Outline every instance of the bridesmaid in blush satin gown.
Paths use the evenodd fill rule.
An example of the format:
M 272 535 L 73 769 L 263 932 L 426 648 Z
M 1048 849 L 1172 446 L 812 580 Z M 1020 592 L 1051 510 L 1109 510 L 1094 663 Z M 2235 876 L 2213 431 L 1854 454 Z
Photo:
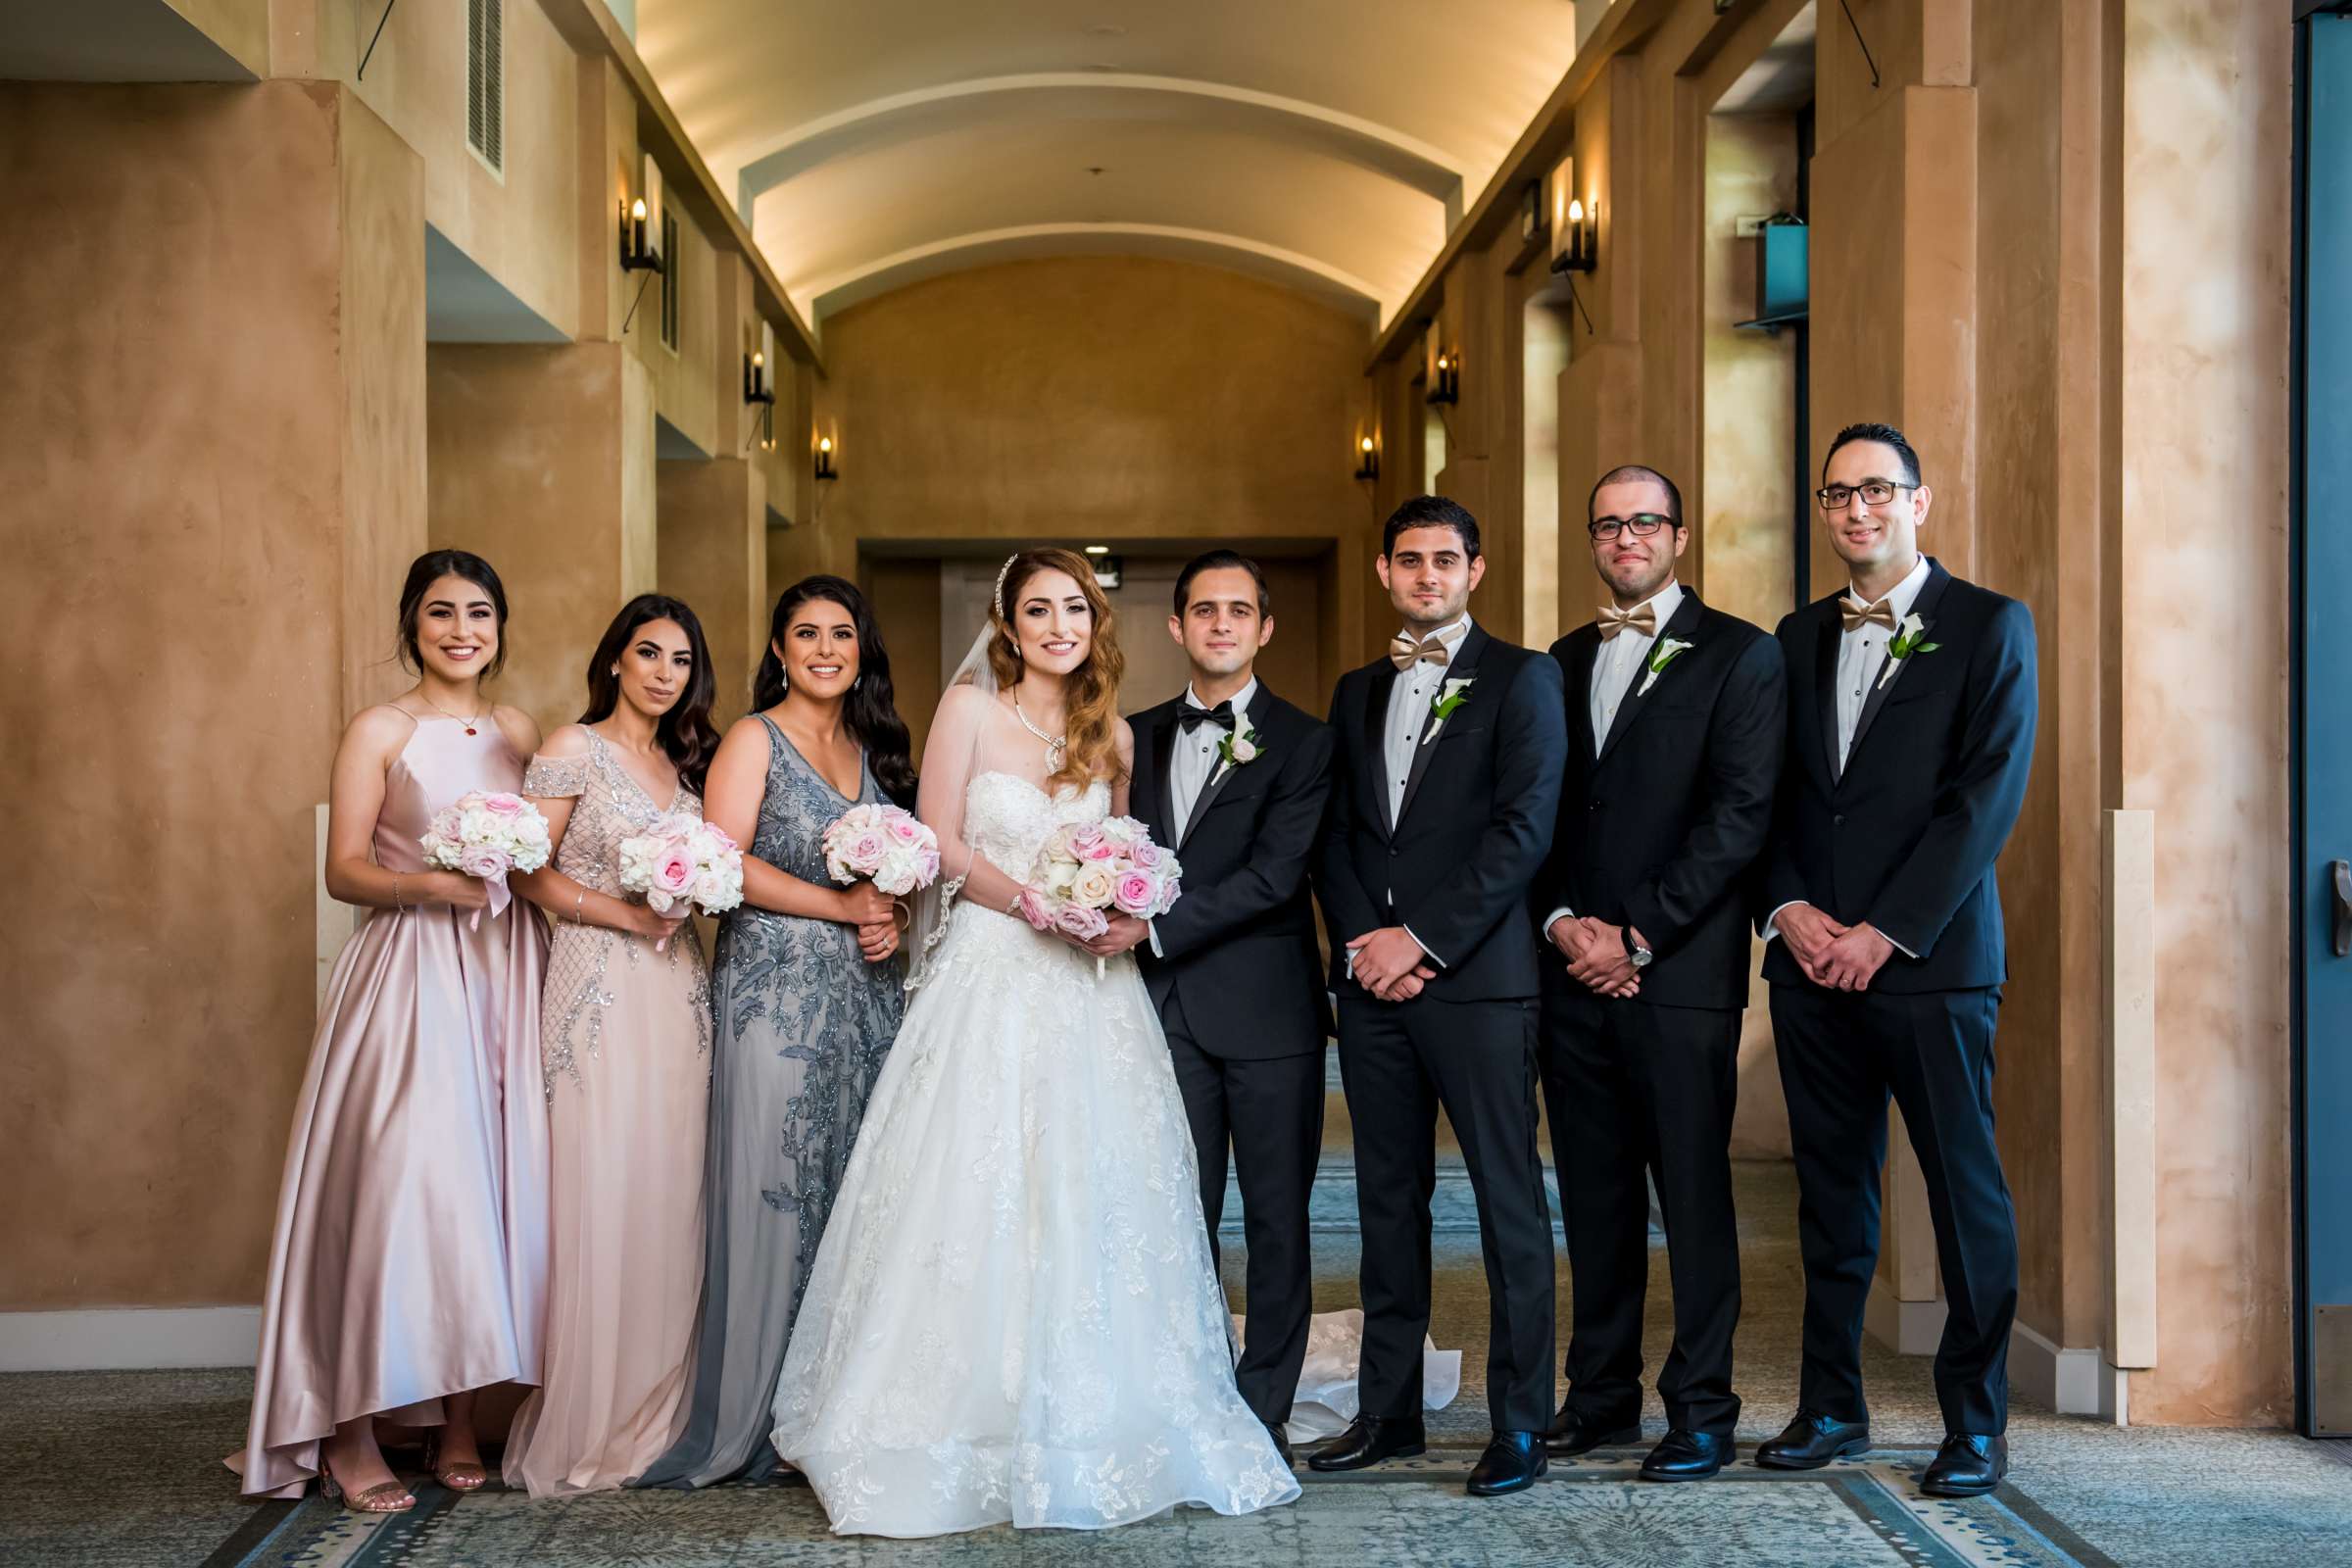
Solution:
M 838 887 L 828 875 L 822 840 L 828 826 L 855 804 L 911 806 L 915 787 L 907 730 L 896 710 L 888 657 L 866 598 L 846 579 L 815 575 L 791 586 L 775 603 L 769 647 L 755 679 L 754 713 L 733 725 L 711 765 L 707 814 L 747 846 L 744 904 L 721 920 L 713 975 L 716 1045 L 705 1175 L 709 1221 L 699 1334 L 683 1434 L 639 1484 L 695 1488 L 775 1470 L 771 1406 L 795 1314 L 875 1079 L 897 1034 L 903 1004 L 898 902 L 865 881 Z
M 640 1476 L 678 1435 L 702 1269 L 705 1219 L 702 1178 L 712 1041 L 708 974 L 694 926 L 662 917 L 620 888 L 618 846 L 666 812 L 701 815 L 701 789 L 718 739 L 709 717 L 714 686 L 702 630 L 690 608 L 671 598 L 643 594 L 620 611 L 589 662 L 590 705 L 579 722 L 555 731 L 528 766 L 523 787 L 547 815 L 557 845 L 552 864 L 515 884 L 557 919 L 543 1006 L 542 1065 L 550 1119 L 551 1256 L 544 1379 L 515 1417 L 501 1468 L 507 1483 L 538 1496 L 616 1488 Z
M 297 1497 L 314 1475 L 360 1512 L 401 1512 L 415 1500 L 387 1466 L 374 1436 L 375 1418 L 439 1427 L 433 1467 L 454 1491 L 484 1484 L 472 1424 L 474 1390 L 538 1377 L 546 1257 L 546 1126 L 538 1057 L 538 1011 L 547 944 L 538 915 L 518 900 L 491 914 L 486 883 L 422 865 L 418 842 L 436 811 L 471 791 L 515 791 L 539 735 L 527 715 L 488 703 L 479 686 L 499 666 L 508 606 L 489 564 L 464 551 L 432 551 L 412 565 L 400 605 L 401 648 L 418 685 L 352 720 L 334 761 L 325 883 L 331 896 L 368 911 L 334 967 L 294 1119 L 276 1218 L 246 1449 L 229 1459 L 247 1494 Z

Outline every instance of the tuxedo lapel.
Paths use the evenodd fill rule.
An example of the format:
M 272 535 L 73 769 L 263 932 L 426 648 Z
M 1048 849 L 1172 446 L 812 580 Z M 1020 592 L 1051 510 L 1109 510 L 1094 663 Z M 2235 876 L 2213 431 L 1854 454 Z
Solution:
M 1655 683 L 1651 681 L 1646 660 L 1636 667 L 1631 686 L 1619 704 L 1608 734 L 1594 760 L 1595 767 L 1607 759 L 1648 701 L 1649 692 L 1672 675 L 1660 672 Z M 1686 642 L 1704 611 L 1695 592 L 1686 589 L 1676 612 L 1653 644 L 1650 657 L 1655 657 L 1657 650 L 1668 636 L 1679 636 Z
M 1837 696 L 1837 673 L 1843 620 L 1835 598 L 1824 605 L 1816 631 L 1814 655 L 1814 693 L 1827 780 L 1835 786 L 1842 777 L 1843 761 L 1839 746 Z
M 1146 808 L 1157 813 L 1157 821 L 1153 824 L 1155 842 L 1168 845 L 1181 828 L 1175 817 L 1173 782 L 1173 753 L 1178 728 L 1177 708 L 1181 706 L 1181 697 L 1153 725 L 1149 738 L 1150 754 L 1154 776 Z
M 1176 829 L 1179 838 L 1176 847 L 1180 853 L 1211 804 L 1240 770 L 1240 765 L 1227 765 L 1220 762 L 1204 785 L 1184 823 Z M 1268 699 L 1268 689 L 1261 679 L 1246 713 L 1253 730 L 1261 730 L 1260 715 Z
M 1569 650 L 1564 673 L 1569 731 L 1576 748 L 1576 760 L 1589 766 L 1595 755 L 1597 743 L 1592 729 L 1591 689 L 1593 669 L 1601 644 L 1595 623 L 1579 629 Z
M 1384 836 L 1394 836 L 1395 823 L 1390 814 L 1389 794 L 1386 776 L 1386 727 L 1388 707 L 1398 674 L 1393 662 L 1384 658 L 1373 669 L 1367 685 L 1366 709 L 1362 719 L 1364 743 L 1359 760 L 1362 776 L 1371 792 L 1377 820 L 1381 823 Z
M 1863 744 L 1893 687 L 1905 677 L 1910 660 L 1900 661 L 1891 678 L 1884 678 L 1884 665 L 1874 680 L 1857 722 L 1856 732 L 1846 760 L 1850 768 L 1853 757 L 1859 755 Z M 1930 573 L 1913 604 L 1911 612 L 1922 619 L 1923 635 L 1935 625 L 1935 615 L 1951 575 L 1930 557 Z
M 1439 742 L 1430 735 L 1431 727 L 1435 722 L 1433 702 L 1432 712 L 1424 717 L 1397 814 L 1398 823 L 1409 809 L 1439 748 Z M 1474 622 L 1459 651 L 1446 668 L 1446 680 L 1472 679 L 1478 659 L 1492 639 Z M 1470 690 L 1475 701 L 1475 687 Z

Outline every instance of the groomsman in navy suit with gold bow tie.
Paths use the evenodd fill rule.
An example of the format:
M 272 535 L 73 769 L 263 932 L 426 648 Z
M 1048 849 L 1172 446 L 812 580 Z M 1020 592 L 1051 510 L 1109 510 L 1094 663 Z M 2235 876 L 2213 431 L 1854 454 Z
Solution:
M 1199 1157 L 1201 1201 L 1213 1255 L 1224 1205 L 1229 1146 L 1242 1194 L 1248 1261 L 1244 1352 L 1235 1373 L 1240 1393 L 1290 1457 L 1285 1432 L 1304 1358 L 1311 1313 L 1310 1197 L 1319 1156 L 1325 1098 L 1324 1053 L 1331 1026 L 1307 881 L 1331 783 L 1332 734 L 1324 723 L 1276 696 L 1255 674 L 1254 658 L 1274 633 L 1273 606 L 1258 564 L 1233 551 L 1213 551 L 1190 562 L 1178 577 L 1169 631 L 1185 649 L 1192 676 L 1183 694 L 1133 716 L 1137 744 L 1129 808 L 1184 865 L 1182 899 L 1149 927 L 1121 915 L 1102 944 L 1107 952 L 1131 941 L 1164 1029 Z
M 1654 1175 L 1665 1219 L 1675 1326 L 1673 1346 L 1656 1379 L 1670 1428 L 1641 1470 L 1652 1482 L 1712 1477 L 1730 1457 L 1740 1402 L 1732 1384 L 1732 1339 L 1740 1312 L 1740 1264 L 1729 1154 L 1741 1018 L 1750 986 L 1753 876 L 1770 829 L 1782 762 L 1785 686 L 1780 646 L 1758 627 L 1703 605 L 1676 576 L 1689 537 L 1678 490 L 1661 472 L 1632 465 L 1605 474 L 1588 502 L 1592 564 L 1612 596 L 1598 618 L 1553 645 L 1565 684 L 1570 751 L 1551 854 L 1537 888 L 1545 958 L 1541 1057 L 1568 1236 L 1574 1302 L 1566 1402 L 1547 1436 L 1550 1452 L 1563 1458 L 1639 1440 L 1642 1316 L 1648 1270 L 1646 1171 Z
M 1858 1348 L 1880 1238 L 1880 1183 L 1889 1096 L 1899 1105 L 1925 1177 L 1949 1312 L 1934 1371 L 1947 1438 L 1921 1481 L 1929 1494 L 1965 1497 L 1992 1491 L 2006 1470 L 2007 1352 L 2019 1283 L 2015 1217 L 1993 1131 L 1994 1022 L 2008 967 L 1995 864 L 2025 797 L 2037 715 L 2034 624 L 2025 605 L 1956 577 L 1917 548 L 1934 500 L 1911 445 L 1891 426 L 1865 423 L 1841 430 L 1831 445 L 1817 498 L 1833 547 L 1851 571 L 1852 587 L 1786 616 L 1778 631 L 1790 682 L 1786 768 L 1764 889 L 1765 971 L 1799 1185 L 1799 1236 L 1807 1282 L 1798 1415 L 1756 1452 L 1759 1465 L 1805 1470 L 1870 1445 Z
M 1416 497 L 1389 518 L 1377 570 L 1404 626 L 1386 657 L 1342 677 L 1332 702 L 1339 756 L 1317 880 L 1333 945 L 1342 1071 L 1355 1139 L 1364 1322 L 1357 1421 L 1308 1459 L 1314 1470 L 1348 1470 L 1423 1451 L 1422 1351 L 1430 1311 L 1430 1250 L 1435 1121 L 1441 1105 L 1458 1137 L 1477 1202 L 1492 1309 L 1487 1392 L 1495 1435 L 1467 1482 L 1473 1495 L 1522 1491 L 1546 1469 L 1543 1433 L 1551 1416 L 1554 1251 L 1538 1145 L 1535 1037 L 1539 944 L 1526 900 L 1551 839 L 1565 748 L 1559 667 L 1545 655 L 1498 640 L 1471 620 L 1467 601 L 1484 572 L 1476 518 L 1444 497 Z

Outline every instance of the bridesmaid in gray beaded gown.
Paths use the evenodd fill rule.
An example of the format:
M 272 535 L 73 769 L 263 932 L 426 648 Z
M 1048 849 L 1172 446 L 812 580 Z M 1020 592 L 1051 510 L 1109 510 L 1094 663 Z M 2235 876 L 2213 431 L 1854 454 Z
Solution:
M 845 579 L 816 575 L 792 586 L 774 607 L 769 648 L 755 680 L 754 713 L 731 727 L 710 769 L 705 814 L 746 844 L 744 904 L 721 921 L 711 986 L 716 1028 L 706 1161 L 707 1259 L 687 1415 L 678 1440 L 636 1483 L 641 1486 L 697 1487 L 774 1471 L 772 1401 L 793 1321 L 876 1075 L 900 1026 L 903 982 L 898 904 L 863 881 L 843 889 L 829 880 L 820 840 L 826 827 L 854 803 L 911 804 L 914 781 L 907 729 L 895 710 L 886 654 L 866 599 Z

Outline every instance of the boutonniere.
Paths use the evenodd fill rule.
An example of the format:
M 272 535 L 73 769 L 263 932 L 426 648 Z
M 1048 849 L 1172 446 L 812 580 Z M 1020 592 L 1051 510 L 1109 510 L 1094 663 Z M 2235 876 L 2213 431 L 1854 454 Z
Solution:
M 1924 641 L 1927 624 L 1917 612 L 1905 616 L 1898 634 L 1888 644 L 1886 662 L 1877 685 L 1882 688 L 1894 678 L 1904 662 L 1916 655 L 1930 654 L 1938 650 L 1941 644 Z
M 1671 637 L 1661 637 L 1654 645 L 1645 662 L 1646 674 L 1636 695 L 1645 695 L 1675 659 L 1695 645 L 1689 641 Z
M 1469 693 L 1476 677 L 1447 679 L 1432 703 L 1430 723 L 1421 743 L 1425 745 L 1436 739 L 1445 722 L 1469 700 Z
M 1215 777 L 1221 778 L 1225 772 L 1257 760 L 1262 753 L 1258 735 L 1246 712 L 1236 714 L 1235 728 L 1219 742 L 1216 753 L 1219 762 Z

